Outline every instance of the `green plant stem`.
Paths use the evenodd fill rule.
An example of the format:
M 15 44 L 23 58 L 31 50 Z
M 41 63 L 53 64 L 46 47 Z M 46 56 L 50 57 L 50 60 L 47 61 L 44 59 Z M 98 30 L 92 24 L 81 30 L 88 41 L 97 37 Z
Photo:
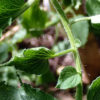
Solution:
M 56 25 L 59 21 L 60 23 L 60 19 L 61 18 L 57 17 L 57 15 L 54 15 L 54 17 L 56 17 L 55 20 L 47 22 L 45 26 L 45 28 L 47 28 L 51 26 Z M 64 14 L 65 13 L 71 12 L 74 16 L 76 14 L 74 13 L 71 6 L 70 6 L 68 7 L 64 10 Z
M 65 50 L 61 52 L 57 53 L 50 58 L 52 58 L 59 57 L 57 56 L 62 56 L 70 52 L 74 52 L 74 49 L 69 49 Z
M 73 20 L 75 21 L 70 22 L 71 25 L 78 22 L 83 21 L 87 21 L 91 20 L 92 17 L 95 17 L 93 16 L 89 16 L 91 17 L 84 17 Z M 57 17 L 55 21 L 51 21 L 46 23 L 46 28 L 57 24 L 57 23 L 61 20 Z M 74 15 L 75 15 L 71 9 L 71 7 L 67 8 L 64 10 L 64 13 L 72 12 L 73 14 Z
M 83 87 L 82 89 L 83 85 L 82 87 L 82 82 L 77 86 L 76 91 L 76 96 L 75 94 L 76 100 L 82 100 L 82 97 L 83 93 L 79 91 L 83 91 Z
M 69 24 L 73 24 L 81 21 L 87 21 L 92 20 L 93 17 L 100 16 L 100 15 L 96 15 L 94 16 L 84 17 L 76 19 Z
M 72 32 L 67 18 L 64 13 L 62 7 L 61 9 L 60 5 L 57 0 L 51 0 L 52 3 L 57 11 L 61 21 L 62 21 L 62 23 L 68 36 L 69 40 L 71 44 L 71 48 L 74 49 L 75 52 L 73 53 L 74 55 L 76 65 L 76 69 L 78 73 L 82 76 L 81 69 L 81 63 L 79 53 L 75 43 L 74 35 L 73 37 Z M 82 80 L 80 83 L 81 85 L 76 87 L 78 88 L 75 90 L 77 90 L 76 94 L 77 92 L 77 96 L 80 96 L 80 97 L 77 97 L 76 100 L 82 100 L 82 95 L 81 96 L 79 95 L 82 94 L 82 85 Z
M 81 21 L 86 21 L 91 20 L 91 17 L 84 17 L 76 19 L 69 24 L 73 24 Z

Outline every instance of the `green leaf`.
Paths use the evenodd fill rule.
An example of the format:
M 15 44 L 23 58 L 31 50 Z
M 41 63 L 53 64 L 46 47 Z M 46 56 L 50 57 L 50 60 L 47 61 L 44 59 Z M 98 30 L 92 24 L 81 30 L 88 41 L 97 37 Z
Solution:
M 48 49 L 47 48 L 39 47 L 37 48 L 35 48 L 27 49 L 23 51 L 23 55 L 17 56 L 16 56 L 9 61 L 6 65 L 11 66 L 15 66 L 16 69 L 24 71 L 31 74 L 39 74 L 37 75 L 42 74 L 43 74 L 47 72 L 48 70 L 49 65 L 48 61 L 49 57 L 50 59 L 51 57 L 54 53 Z
M 27 0 L 27 3 L 26 0 L 0 0 L 0 28 L 3 30 L 4 29 L 11 24 L 12 21 L 27 9 L 34 0 Z
M 81 77 L 79 73 L 77 73 L 76 69 L 70 66 L 66 67 L 62 70 L 62 71 L 59 77 L 58 82 L 56 87 L 62 89 L 74 88 L 75 87 L 80 83 L 81 79 Z
M 55 98 L 48 94 L 43 92 L 44 91 L 42 91 L 38 89 L 33 88 L 30 86 L 26 84 L 22 84 L 24 85 L 20 88 L 10 86 L 3 84 L 5 83 L 0 83 L 0 100 L 57 100 Z
M 16 68 L 15 70 L 14 66 L 7 66 L 5 67 L 1 67 L 0 70 L 0 82 L 4 81 L 8 84 L 14 86 L 18 86 L 18 81 L 16 73 Z
M 47 21 L 47 12 L 40 8 L 39 5 L 39 0 L 36 0 L 32 6 L 22 15 L 22 19 L 23 17 L 22 22 L 23 26 L 27 29 L 27 31 L 33 35 L 34 36 L 40 36 L 43 32 L 42 31 L 45 27 L 45 25 Z
M 96 29 L 100 29 L 100 15 L 96 15 L 92 17 L 91 16 L 91 20 L 92 26 Z
M 72 30 L 72 32 L 76 39 L 80 40 L 81 44 L 81 46 L 85 45 L 85 44 L 87 41 L 88 36 L 89 32 L 89 26 L 88 21 L 82 21 L 72 24 L 71 28 Z M 72 19 L 70 20 L 73 20 L 83 17 L 82 15 L 77 15 L 79 16 L 75 17 Z
M 3 100 L 22 100 L 19 98 L 21 98 L 19 94 L 18 88 L 17 88 L 10 86 L 3 84 L 5 83 L 0 83 L 0 99 Z
M 93 28 L 98 29 L 100 29 L 100 14 L 99 16 L 100 12 L 100 0 L 87 0 L 86 3 L 86 8 L 88 15 L 95 15 L 97 16 L 93 16 L 91 20 L 91 21 Z
M 0 63 L 1 63 L 5 62 L 8 58 L 8 47 L 9 49 L 8 44 L 4 43 L 0 43 Z
M 86 8 L 87 12 L 89 15 L 93 15 L 100 14 L 100 0 L 86 0 Z
M 37 78 L 36 76 L 37 81 L 36 79 L 36 85 L 42 85 L 46 84 L 47 86 L 47 84 L 55 82 L 55 77 L 51 71 L 49 70 L 47 70 L 49 71 L 44 74 L 40 76 L 40 74 Z
M 93 81 L 88 90 L 87 99 L 88 100 L 100 100 L 100 77 L 97 78 L 97 79 Z

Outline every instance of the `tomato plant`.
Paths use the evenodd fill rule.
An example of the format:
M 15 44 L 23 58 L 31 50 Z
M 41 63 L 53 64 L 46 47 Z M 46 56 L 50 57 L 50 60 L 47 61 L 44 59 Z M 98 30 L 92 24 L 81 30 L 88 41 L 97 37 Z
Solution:
M 1 35 L 0 44 L 0 96 L 0 100 L 57 100 L 57 99 L 49 94 L 46 93 L 39 89 L 35 88 L 34 88 L 29 84 L 27 84 L 23 82 L 23 78 L 24 74 L 29 78 L 29 76 L 33 75 L 34 79 L 37 83 L 37 85 L 40 79 L 48 82 L 51 81 L 55 80 L 50 70 L 49 64 L 49 60 L 58 57 L 63 56 L 69 53 L 71 53 L 75 62 L 75 67 L 71 66 L 71 65 L 64 68 L 60 73 L 56 87 L 60 89 L 61 90 L 66 90 L 72 88 L 76 88 L 76 92 L 75 99 L 78 100 L 82 100 L 83 93 L 82 70 L 82 62 L 80 58 L 79 50 L 77 50 L 81 47 L 84 47 L 88 40 L 89 31 L 90 27 L 95 31 L 100 31 L 100 0 L 86 0 L 85 8 L 86 10 L 86 14 L 79 14 L 77 15 L 75 11 L 79 10 L 79 9 L 82 4 L 82 0 L 50 0 L 48 1 L 49 7 L 51 7 L 51 11 L 50 8 L 45 10 L 45 6 L 43 9 L 43 5 L 39 2 L 42 0 L 0 0 L 0 37 Z M 37 47 L 24 49 L 19 49 L 18 44 L 19 43 L 21 43 L 24 39 L 28 38 L 35 37 L 38 39 L 43 35 L 45 29 L 47 29 L 52 26 L 56 26 L 56 32 L 55 44 L 57 45 L 52 48 L 54 49 L 49 49 L 46 47 L 41 46 L 41 47 L 35 46 Z M 99 100 L 100 98 L 100 77 L 99 77 L 95 80 L 94 80 L 88 89 L 87 98 L 87 100 Z M 61 44 L 61 41 L 57 46 L 58 33 L 59 29 L 57 25 L 60 21 L 62 25 L 63 26 L 59 26 L 64 28 L 66 34 L 63 36 L 67 36 L 68 40 L 64 40 Z M 67 18 L 66 14 L 71 13 L 72 18 Z M 18 84 L 20 84 L 19 88 Z

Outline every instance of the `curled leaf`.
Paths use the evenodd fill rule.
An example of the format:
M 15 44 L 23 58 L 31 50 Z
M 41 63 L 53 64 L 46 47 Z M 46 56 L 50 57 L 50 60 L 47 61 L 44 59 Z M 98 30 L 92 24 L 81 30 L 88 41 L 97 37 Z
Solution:
M 50 50 L 46 48 L 42 47 L 37 47 L 39 48 L 33 48 L 24 50 L 23 52 L 24 53 L 19 56 L 16 56 L 9 61 L 6 65 L 9 66 L 16 66 L 14 67 L 18 70 L 24 71 L 31 74 L 39 74 L 37 75 L 43 74 L 47 72 L 49 67 L 48 59 L 52 57 L 51 56 L 55 53 Z

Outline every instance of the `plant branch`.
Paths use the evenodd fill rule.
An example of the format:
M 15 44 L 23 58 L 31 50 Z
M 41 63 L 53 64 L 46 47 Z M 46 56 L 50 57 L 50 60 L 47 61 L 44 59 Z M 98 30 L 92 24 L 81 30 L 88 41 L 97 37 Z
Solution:
M 59 57 L 57 56 L 62 56 L 70 52 L 74 52 L 74 49 L 69 49 L 62 51 L 58 53 L 57 53 L 50 58 L 52 58 Z
M 60 23 L 60 18 L 58 17 L 56 17 L 58 16 L 54 14 L 55 20 L 47 22 L 45 26 L 45 28 L 47 28 L 51 26 L 56 25 L 59 21 Z M 64 13 L 66 13 L 70 12 L 74 15 L 75 15 L 72 9 L 72 6 L 67 7 L 64 11 Z
M 92 19 L 93 17 L 97 16 L 96 14 L 95 16 L 83 17 L 76 19 L 75 19 L 69 23 L 71 24 L 71 25 L 78 22 L 83 21 L 88 21 Z M 50 21 L 46 23 L 45 28 L 47 28 L 51 26 L 56 25 L 60 20 L 60 18 L 58 17 L 54 18 L 57 20 Z M 64 13 L 72 12 L 74 16 L 76 14 L 73 13 L 73 9 L 72 11 L 71 7 L 67 8 L 64 10 Z M 56 16 L 57 16 L 57 15 L 56 14 Z
M 86 17 L 82 17 L 74 20 L 69 24 L 73 24 L 81 21 L 87 21 L 91 20 L 95 18 L 95 19 L 98 18 L 96 19 L 100 18 L 100 14 L 98 15 L 97 15 Z
M 18 26 L 13 27 L 11 30 L 6 33 L 0 38 L 0 42 L 1 42 L 7 38 L 13 36 L 20 28 L 20 26 L 16 25 Z
M 71 31 L 68 23 L 68 20 L 65 15 L 57 0 L 51 0 L 51 1 L 54 5 L 54 6 L 56 9 L 58 13 L 60 20 L 61 20 L 66 32 L 67 32 L 68 37 L 70 41 L 72 47 L 75 48 L 76 47 L 74 43 L 75 43 L 75 40 L 74 39 Z
M 71 48 L 74 49 L 75 52 L 73 53 L 74 55 L 76 65 L 76 69 L 77 71 L 81 76 L 82 78 L 81 67 L 81 63 L 79 53 L 75 43 L 75 39 L 73 35 L 72 36 L 72 32 L 67 18 L 64 13 L 62 7 L 61 9 L 60 5 L 57 0 L 51 0 L 51 1 L 58 13 L 60 19 L 63 25 L 68 36 L 69 40 L 71 44 Z M 76 92 L 78 93 L 76 94 L 81 94 L 80 93 L 82 94 L 82 80 L 80 83 L 81 85 L 79 86 L 81 87 L 77 86 L 77 90 L 81 90 Z M 81 95 L 80 99 L 78 99 L 78 97 L 75 99 L 77 100 L 82 100 L 82 96 Z M 78 96 L 79 96 L 80 95 L 78 95 Z
M 76 19 L 69 24 L 73 24 L 81 21 L 86 21 L 91 20 L 91 17 L 84 17 Z

